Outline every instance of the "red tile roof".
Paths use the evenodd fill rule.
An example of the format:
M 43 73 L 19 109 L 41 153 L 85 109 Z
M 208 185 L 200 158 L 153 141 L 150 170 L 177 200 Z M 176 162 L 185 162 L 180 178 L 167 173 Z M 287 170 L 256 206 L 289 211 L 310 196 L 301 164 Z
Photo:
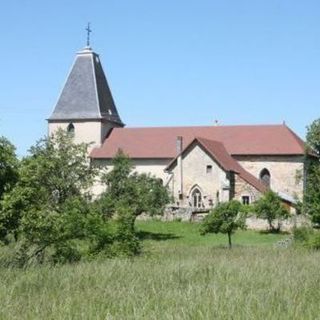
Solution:
M 196 137 L 189 145 L 187 145 L 180 154 L 184 154 L 193 144 L 198 144 L 203 147 L 220 166 L 226 171 L 232 171 L 236 173 L 245 181 L 254 187 L 259 191 L 263 193 L 269 189 L 265 185 L 250 173 L 243 168 L 227 151 L 223 144 L 221 142 L 205 139 L 200 137 Z M 167 166 L 168 171 L 176 163 L 177 157 Z
M 120 148 L 132 158 L 162 158 L 173 159 L 176 155 L 176 140 L 177 136 L 182 136 L 184 145 L 188 144 L 196 137 L 200 137 L 211 140 L 219 141 L 223 144 L 230 155 L 300 155 L 304 154 L 304 142 L 285 125 L 242 125 L 240 126 L 208 126 L 186 127 L 152 127 L 130 128 L 114 128 L 101 147 L 93 150 L 90 156 L 93 158 L 112 158 Z

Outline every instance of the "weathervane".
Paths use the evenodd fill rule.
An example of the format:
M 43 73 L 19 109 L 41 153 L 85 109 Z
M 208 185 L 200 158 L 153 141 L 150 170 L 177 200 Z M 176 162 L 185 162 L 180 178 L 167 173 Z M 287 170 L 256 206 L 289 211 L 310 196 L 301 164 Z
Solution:
M 90 34 L 92 31 L 90 28 L 90 23 L 89 21 L 86 29 L 85 29 L 87 32 L 87 47 L 90 47 Z

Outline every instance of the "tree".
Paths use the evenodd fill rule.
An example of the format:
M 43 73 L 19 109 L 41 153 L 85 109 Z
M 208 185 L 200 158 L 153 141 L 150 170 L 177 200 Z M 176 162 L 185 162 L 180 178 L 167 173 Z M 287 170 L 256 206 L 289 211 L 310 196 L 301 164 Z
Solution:
M 14 186 L 18 179 L 18 165 L 19 163 L 15 153 L 15 148 L 5 137 L 0 137 L 0 201 L 6 191 L 7 193 Z
M 96 170 L 90 167 L 87 158 L 87 144 L 74 144 L 71 136 L 60 129 L 54 136 L 43 139 L 30 149 L 30 155 L 22 160 L 19 172 L 20 178 L 12 191 L 4 196 L 2 213 L 0 219 L 0 227 L 2 231 L 2 238 L 12 233 L 17 240 L 25 241 L 24 247 L 32 248 L 32 252 L 26 259 L 36 256 L 40 257 L 47 248 L 51 248 L 52 256 L 57 259 L 64 254 L 75 255 L 72 251 L 72 240 L 84 237 L 86 231 L 85 226 L 87 222 L 86 217 L 89 213 L 89 205 L 90 195 L 87 190 L 92 185 Z
M 258 200 L 257 200 L 253 206 L 253 210 L 259 218 L 266 219 L 268 222 L 271 231 L 280 231 L 280 220 L 289 217 L 289 212 L 282 202 L 281 198 L 273 191 L 269 190 Z M 278 225 L 276 228 L 274 225 L 274 221 L 276 218 L 278 221 Z
M 19 162 L 16 156 L 15 152 L 15 148 L 5 137 L 0 137 L 0 241 L 6 234 L 5 229 L 1 222 L 2 220 L 2 200 L 5 194 L 6 193 L 10 192 L 18 180 L 18 172 Z
M 134 228 L 134 224 L 136 217 L 143 213 L 146 213 L 151 215 L 162 214 L 164 207 L 170 200 L 169 194 L 167 188 L 163 186 L 162 181 L 148 174 L 140 174 L 133 171 L 134 169 L 128 156 L 127 156 L 120 150 L 113 160 L 113 169 L 103 176 L 102 180 L 107 186 L 106 192 L 102 195 L 99 201 L 102 212 L 106 215 L 111 216 L 117 214 L 119 207 L 131 208 L 130 209 L 131 214 L 126 218 L 131 220 L 130 224 L 132 229 Z
M 231 237 L 234 232 L 239 228 L 245 228 L 245 218 L 246 216 L 242 209 L 242 206 L 240 202 L 236 200 L 231 200 L 231 201 L 218 204 L 208 215 L 204 220 L 201 226 L 200 231 L 202 235 L 209 233 L 222 233 L 228 235 L 228 240 L 229 248 L 232 248 L 232 241 Z
M 164 207 L 170 200 L 167 188 L 162 185 L 162 181 L 150 175 L 135 173 L 130 158 L 120 150 L 112 161 L 112 170 L 102 175 L 102 181 L 106 186 L 106 190 L 94 204 L 95 210 L 101 214 L 105 218 L 113 218 L 115 226 L 115 231 L 113 235 L 113 241 L 111 249 L 112 253 L 116 255 L 134 255 L 140 252 L 140 244 L 134 228 L 135 220 L 140 214 L 145 213 L 152 215 L 158 214 L 162 214 Z
M 313 121 L 310 126 L 307 127 L 307 132 L 306 136 L 307 146 L 314 152 L 319 156 L 320 156 L 320 118 Z
M 305 190 L 303 207 L 304 211 L 310 216 L 313 223 L 320 225 L 320 163 L 319 159 L 320 155 L 320 119 L 316 119 L 311 125 L 307 127 L 307 133 L 306 137 L 307 143 L 306 156 L 306 176 L 307 174 L 306 183 L 306 188 Z M 315 154 L 316 156 L 311 155 Z

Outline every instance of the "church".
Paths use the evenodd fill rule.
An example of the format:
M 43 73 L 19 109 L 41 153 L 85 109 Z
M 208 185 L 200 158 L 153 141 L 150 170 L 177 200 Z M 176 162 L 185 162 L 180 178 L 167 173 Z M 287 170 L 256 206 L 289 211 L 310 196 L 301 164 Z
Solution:
M 277 193 L 292 211 L 297 201 L 302 199 L 305 181 L 304 143 L 286 124 L 262 125 L 236 125 L 226 126 L 217 124 L 205 126 L 167 127 L 126 127 L 121 118 L 115 104 L 98 54 L 88 46 L 76 54 L 75 60 L 53 112 L 48 120 L 49 135 L 54 134 L 57 129 L 61 128 L 73 134 L 75 143 L 91 143 L 88 155 L 92 164 L 109 169 L 112 167 L 112 159 L 120 149 L 131 158 L 136 171 L 140 173 L 149 173 L 159 178 L 172 194 L 174 201 L 172 205 L 178 208 L 188 208 L 196 212 L 205 212 L 220 202 L 236 199 L 245 204 L 252 203 L 270 188 Z M 97 195 L 102 192 L 103 188 L 98 182 L 93 191 Z

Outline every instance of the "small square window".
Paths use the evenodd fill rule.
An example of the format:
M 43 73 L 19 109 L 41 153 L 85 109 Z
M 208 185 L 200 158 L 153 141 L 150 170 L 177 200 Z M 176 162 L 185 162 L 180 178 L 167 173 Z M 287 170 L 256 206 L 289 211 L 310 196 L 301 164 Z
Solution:
M 242 196 L 242 204 L 245 205 L 249 205 L 250 204 L 250 200 L 249 196 Z
M 212 171 L 212 165 L 207 165 L 206 168 L 206 173 L 211 173 Z

